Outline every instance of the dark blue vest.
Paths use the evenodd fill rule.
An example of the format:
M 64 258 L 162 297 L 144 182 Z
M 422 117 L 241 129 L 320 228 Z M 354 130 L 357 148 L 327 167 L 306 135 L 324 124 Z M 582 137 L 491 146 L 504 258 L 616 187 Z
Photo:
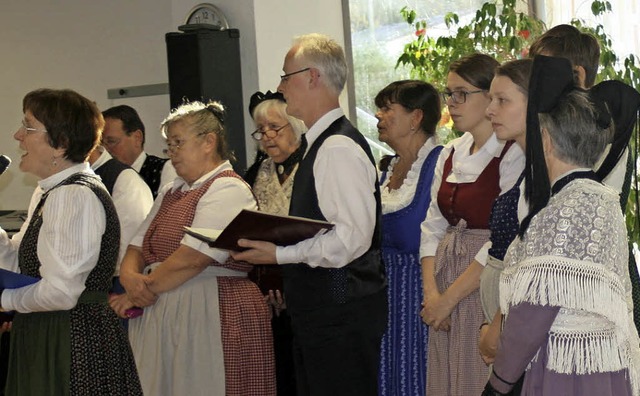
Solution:
M 117 179 L 122 171 L 130 168 L 130 167 L 122 163 L 114 158 L 111 158 L 97 169 L 93 171 L 98 175 L 99 175 L 102 181 L 110 195 L 113 195 L 113 188 Z
M 304 263 L 283 265 L 284 289 L 287 299 L 287 306 L 291 313 L 305 311 L 338 304 L 343 304 L 379 292 L 387 286 L 380 252 L 381 238 L 380 226 L 381 222 L 381 205 L 379 188 L 376 180 L 375 188 L 376 210 L 376 224 L 374 234 L 368 251 L 344 267 L 336 269 L 324 268 L 313 268 Z M 315 141 L 299 165 L 294 180 L 289 215 L 321 220 L 326 220 L 319 207 L 313 171 L 313 167 L 319 148 L 328 137 L 335 135 L 342 135 L 351 139 L 363 149 L 374 167 L 375 163 L 366 139 L 355 129 L 345 117 L 341 117 L 329 126 Z

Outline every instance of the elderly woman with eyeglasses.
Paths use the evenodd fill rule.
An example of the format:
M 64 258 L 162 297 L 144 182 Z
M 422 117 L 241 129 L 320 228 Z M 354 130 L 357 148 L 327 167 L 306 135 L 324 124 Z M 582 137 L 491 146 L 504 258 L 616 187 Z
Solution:
M 258 201 L 260 210 L 271 214 L 288 215 L 294 177 L 306 147 L 301 137 L 307 129 L 302 121 L 287 114 L 287 106 L 281 93 L 268 91 L 266 93 L 258 92 L 251 96 L 249 111 L 255 121 L 256 129 L 251 135 L 260 145 L 255 162 L 245 174 L 245 179 L 252 187 Z M 258 284 L 275 314 L 272 321 L 276 362 L 276 377 L 279 396 L 296 394 L 292 352 L 292 333 L 290 321 L 282 292 L 282 278 L 280 266 L 256 266 L 249 276 Z
M 489 239 L 489 216 L 494 200 L 513 186 L 524 167 L 524 154 L 517 145 L 497 139 L 491 122 L 484 111 L 491 102 L 489 90 L 498 62 L 485 54 L 473 54 L 452 63 L 449 69 L 445 94 L 448 107 L 456 129 L 465 133 L 444 147 L 438 159 L 431 191 L 431 202 L 422 229 L 420 252 L 423 280 L 424 299 L 421 317 L 430 326 L 428 343 L 427 374 L 427 395 L 471 395 L 481 393 L 489 371 L 480 357 L 477 342 L 478 329 L 484 318 L 478 290 L 480 277 L 487 252 L 481 249 Z
M 281 93 L 268 91 L 265 93 L 257 92 L 251 97 L 249 109 L 257 128 L 251 135 L 260 145 L 255 162 L 246 173 L 245 179 L 252 186 L 261 210 L 270 213 L 282 215 L 288 215 L 290 197 L 295 173 L 298 163 L 302 157 L 307 144 L 302 145 L 301 135 L 308 130 L 302 121 L 287 114 L 286 110 L 287 106 Z
M 193 102 L 178 107 L 162 122 L 162 130 L 167 140 L 167 152 L 178 175 L 174 182 L 163 187 L 148 216 L 129 246 L 121 268 L 121 281 L 126 291 L 127 301 L 119 301 L 114 308 L 123 317 L 125 310 L 135 305 L 145 308 L 143 315 L 129 322 L 129 335 L 145 395 L 275 395 L 275 378 L 272 342 L 269 327 L 269 311 L 258 288 L 246 277 L 251 265 L 231 259 L 228 252 L 208 247 L 206 243 L 185 234 L 183 226 L 222 229 L 243 209 L 256 209 L 257 205 L 250 188 L 232 169 L 225 139 L 224 110 L 218 102 L 205 103 Z

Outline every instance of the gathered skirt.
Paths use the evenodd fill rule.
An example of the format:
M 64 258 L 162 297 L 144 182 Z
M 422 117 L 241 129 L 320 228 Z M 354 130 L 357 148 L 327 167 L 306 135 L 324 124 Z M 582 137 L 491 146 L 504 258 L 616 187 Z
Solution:
M 424 395 L 426 387 L 426 373 L 428 328 L 419 315 L 423 298 L 421 268 L 419 259 L 417 254 L 399 252 L 393 249 L 383 249 L 383 255 L 388 283 L 388 300 L 389 312 L 386 332 L 382 339 L 379 382 L 379 395 L 387 396 L 416 395 Z
M 451 330 L 447 332 L 443 331 L 431 331 L 429 335 L 427 366 L 427 395 L 440 395 L 457 396 L 480 395 L 488 379 L 489 371 L 480 356 L 478 346 L 478 329 L 484 318 L 479 292 L 475 290 L 456 305 L 451 314 Z M 489 238 L 489 230 L 466 229 L 466 221 L 462 220 L 457 226 L 449 227 L 438 247 L 435 258 L 435 277 L 438 288 L 441 294 L 467 269 L 477 253 Z
M 5 394 L 25 396 L 96 395 L 143 395 L 131 349 L 125 332 L 118 317 L 108 305 L 106 293 L 84 291 L 77 306 L 73 310 L 29 313 L 16 313 L 11 333 L 9 367 Z
M 274 359 L 269 310 L 257 286 L 245 277 L 220 277 L 216 267 L 210 267 L 175 289 L 161 294 L 155 304 L 145 308 L 143 315 L 129 322 L 129 336 L 145 394 L 157 396 L 184 395 L 270 396 L 276 393 Z

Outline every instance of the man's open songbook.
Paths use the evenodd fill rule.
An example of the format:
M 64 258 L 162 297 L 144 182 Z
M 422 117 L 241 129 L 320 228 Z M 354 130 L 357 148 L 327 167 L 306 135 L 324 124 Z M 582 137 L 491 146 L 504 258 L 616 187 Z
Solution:
M 245 209 L 240 212 L 228 225 L 224 230 L 220 230 L 185 227 L 186 233 L 208 243 L 210 247 L 228 250 L 238 251 L 247 250 L 236 245 L 239 239 L 245 239 L 265 241 L 271 242 L 279 246 L 291 245 L 325 232 L 333 228 L 333 224 L 326 222 L 292 216 L 281 216 Z

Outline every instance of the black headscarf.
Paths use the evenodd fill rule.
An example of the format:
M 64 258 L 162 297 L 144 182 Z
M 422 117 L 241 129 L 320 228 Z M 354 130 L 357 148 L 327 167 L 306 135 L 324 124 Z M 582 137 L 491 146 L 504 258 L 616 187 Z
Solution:
M 528 226 L 533 216 L 546 206 L 550 196 L 550 183 L 544 155 L 538 114 L 550 111 L 557 105 L 559 99 L 566 93 L 575 88 L 572 66 L 568 59 L 536 55 L 534 59 L 530 77 L 526 122 L 526 154 L 525 177 L 525 195 L 529 208 L 529 213 L 520 226 L 519 236 L 522 237 Z
M 550 194 L 550 183 L 543 153 L 538 114 L 551 111 L 567 91 L 575 89 L 571 64 L 567 59 L 539 55 L 535 57 L 531 74 L 527 113 L 527 138 L 525 177 L 526 182 L 525 194 L 529 207 L 529 214 L 522 222 L 519 235 L 523 235 L 532 217 L 540 211 L 547 204 Z M 622 156 L 628 144 L 638 117 L 640 106 L 640 94 L 633 88 L 619 81 L 607 81 L 594 86 L 589 92 L 589 96 L 597 111 L 597 123 L 600 128 L 607 129 L 613 120 L 615 131 L 610 150 L 596 174 L 599 180 L 605 179 L 616 165 Z
M 268 100 L 278 100 L 282 102 L 286 102 L 282 93 L 278 92 L 272 92 L 269 90 L 264 93 L 260 91 L 255 92 L 250 98 L 249 109 L 249 113 L 253 118 L 253 113 L 256 107 L 261 103 Z
M 601 180 L 608 176 L 622 156 L 629 142 L 633 132 L 634 127 L 638 121 L 638 112 L 640 109 L 640 94 L 635 89 L 628 85 L 619 81 L 604 81 L 594 86 L 590 91 L 590 97 L 595 97 L 606 103 L 614 123 L 614 134 L 610 150 L 603 162 L 596 173 Z

